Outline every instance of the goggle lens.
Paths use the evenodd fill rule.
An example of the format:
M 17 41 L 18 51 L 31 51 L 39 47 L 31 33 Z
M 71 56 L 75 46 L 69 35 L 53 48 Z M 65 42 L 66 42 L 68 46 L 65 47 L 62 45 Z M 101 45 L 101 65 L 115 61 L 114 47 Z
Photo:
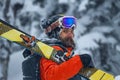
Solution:
M 76 25 L 76 21 L 74 17 L 64 17 L 62 20 L 62 25 L 66 28 L 70 28 Z

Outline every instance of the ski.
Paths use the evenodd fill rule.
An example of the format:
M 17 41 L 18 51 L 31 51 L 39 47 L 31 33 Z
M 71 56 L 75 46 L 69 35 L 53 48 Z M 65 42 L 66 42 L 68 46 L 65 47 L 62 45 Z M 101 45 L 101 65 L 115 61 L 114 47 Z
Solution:
M 25 42 L 21 37 L 21 35 L 27 36 L 27 37 L 31 38 L 32 36 L 18 29 L 13 26 L 2 20 L 0 20 L 0 36 L 8 40 L 23 46 L 26 48 L 28 48 L 28 49 L 40 54 L 41 55 L 46 58 L 49 59 L 53 59 L 53 54 L 57 52 L 56 51 L 55 49 L 51 47 L 46 44 L 45 44 L 39 40 L 37 39 L 35 39 L 35 41 L 36 45 L 32 47 L 27 46 Z
M 115 80 L 113 75 L 110 74 L 102 70 L 95 68 L 83 68 L 79 73 L 81 74 L 79 75 L 83 75 L 82 76 L 90 79 L 91 80 Z
M 35 38 L 35 45 L 31 47 L 31 46 L 26 45 L 25 41 L 27 38 L 32 39 L 32 36 L 28 34 L 23 31 L 20 30 L 6 22 L 0 19 L 0 36 L 8 40 L 18 44 L 25 47 L 26 48 L 39 54 L 44 57 L 48 59 L 50 59 L 54 61 L 55 61 L 54 58 L 55 53 L 57 53 L 57 51 L 55 49 L 48 45 L 42 42 L 42 41 Z M 93 68 L 86 68 L 82 69 L 79 73 L 81 73 L 79 74 L 86 78 L 92 80 L 114 80 L 114 76 L 110 74 L 99 69 Z

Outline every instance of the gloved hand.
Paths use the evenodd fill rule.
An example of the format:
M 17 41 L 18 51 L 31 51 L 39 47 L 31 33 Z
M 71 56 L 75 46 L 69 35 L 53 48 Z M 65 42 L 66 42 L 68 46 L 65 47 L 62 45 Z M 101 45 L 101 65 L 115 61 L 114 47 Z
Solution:
M 57 63 L 61 63 L 68 60 L 70 57 L 66 55 L 68 53 L 64 53 L 64 52 L 60 50 L 61 51 L 56 51 L 58 52 L 54 55 L 54 59 Z
M 80 58 L 85 68 L 86 67 L 94 67 L 94 66 L 91 56 L 87 54 L 83 54 L 79 56 L 81 57 Z
M 30 50 L 26 49 L 23 51 L 23 57 L 25 58 L 31 55 L 32 53 Z
M 35 44 L 35 37 L 33 36 L 29 37 L 22 34 L 19 36 L 22 38 L 25 43 L 27 47 L 31 47 L 35 46 L 36 42 Z

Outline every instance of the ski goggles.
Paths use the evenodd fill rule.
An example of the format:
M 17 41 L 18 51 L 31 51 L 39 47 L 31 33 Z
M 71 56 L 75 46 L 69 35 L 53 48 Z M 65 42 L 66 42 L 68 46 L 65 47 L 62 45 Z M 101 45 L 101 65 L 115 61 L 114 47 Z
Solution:
M 57 27 L 64 28 L 72 28 L 76 27 L 76 18 L 72 16 L 66 16 L 59 18 L 56 22 L 52 23 L 46 30 L 46 34 L 48 32 L 50 32 Z
M 60 17 L 59 22 L 60 26 L 64 28 L 72 28 L 76 26 L 76 18 L 72 16 L 66 16 L 61 18 Z

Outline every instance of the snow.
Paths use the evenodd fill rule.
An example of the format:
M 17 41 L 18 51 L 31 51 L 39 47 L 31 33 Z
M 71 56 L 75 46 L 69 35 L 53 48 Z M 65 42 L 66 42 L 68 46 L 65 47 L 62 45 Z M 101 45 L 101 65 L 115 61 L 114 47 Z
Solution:
M 82 11 L 86 9 L 86 5 L 88 4 L 88 0 L 82 0 L 81 4 L 79 6 L 78 11 Z
M 117 40 L 116 39 L 112 37 L 108 37 L 107 40 L 107 42 L 113 44 L 117 44 Z
M 0 63 L 0 78 L 4 75 L 1 73 L 2 69 L 2 65 Z
M 115 80 L 120 80 L 120 75 L 119 75 L 115 77 Z
M 120 53 L 120 45 L 117 45 L 116 47 L 116 51 L 117 49 Z
M 78 20 L 79 22 L 78 23 L 85 25 L 87 25 L 91 23 L 92 21 L 90 17 L 91 16 L 86 15 L 82 17 Z
M 57 1 L 61 4 L 64 3 L 68 3 L 69 2 L 74 3 L 76 1 L 74 0 L 61 0 Z
M 32 26 L 35 26 L 33 27 L 32 28 L 32 29 L 30 33 L 30 34 L 35 36 L 36 38 L 37 34 L 34 32 L 37 32 L 37 29 L 34 27 L 36 27 L 36 23 L 37 25 L 38 23 L 34 21 L 32 24 Z
M 77 40 L 77 44 L 79 44 L 78 47 L 79 49 L 83 49 L 88 48 L 86 49 L 92 48 L 90 49 L 98 48 L 99 47 L 97 43 L 94 42 L 96 41 L 97 42 L 101 41 L 102 42 L 106 42 L 106 41 L 105 37 L 101 34 L 97 32 L 94 32 L 87 34 L 83 36 Z
M 40 7 L 36 5 L 33 5 L 32 1 L 29 1 L 25 0 L 25 3 L 23 4 L 25 4 L 23 12 L 38 12 L 39 9 L 40 11 Z
M 115 29 L 113 27 L 107 26 L 97 26 L 91 30 L 94 31 L 104 33 L 109 33 L 113 31 Z
M 59 0 L 59 3 L 68 3 L 68 0 Z
M 20 51 L 16 52 L 14 52 L 10 57 L 10 61 L 8 71 L 8 80 L 17 80 L 15 79 L 19 80 L 23 80 L 22 69 L 22 62 L 24 59 L 22 55 L 23 50 Z
M 23 4 L 24 2 L 24 0 L 11 0 L 11 5 L 13 5 L 17 3 Z

